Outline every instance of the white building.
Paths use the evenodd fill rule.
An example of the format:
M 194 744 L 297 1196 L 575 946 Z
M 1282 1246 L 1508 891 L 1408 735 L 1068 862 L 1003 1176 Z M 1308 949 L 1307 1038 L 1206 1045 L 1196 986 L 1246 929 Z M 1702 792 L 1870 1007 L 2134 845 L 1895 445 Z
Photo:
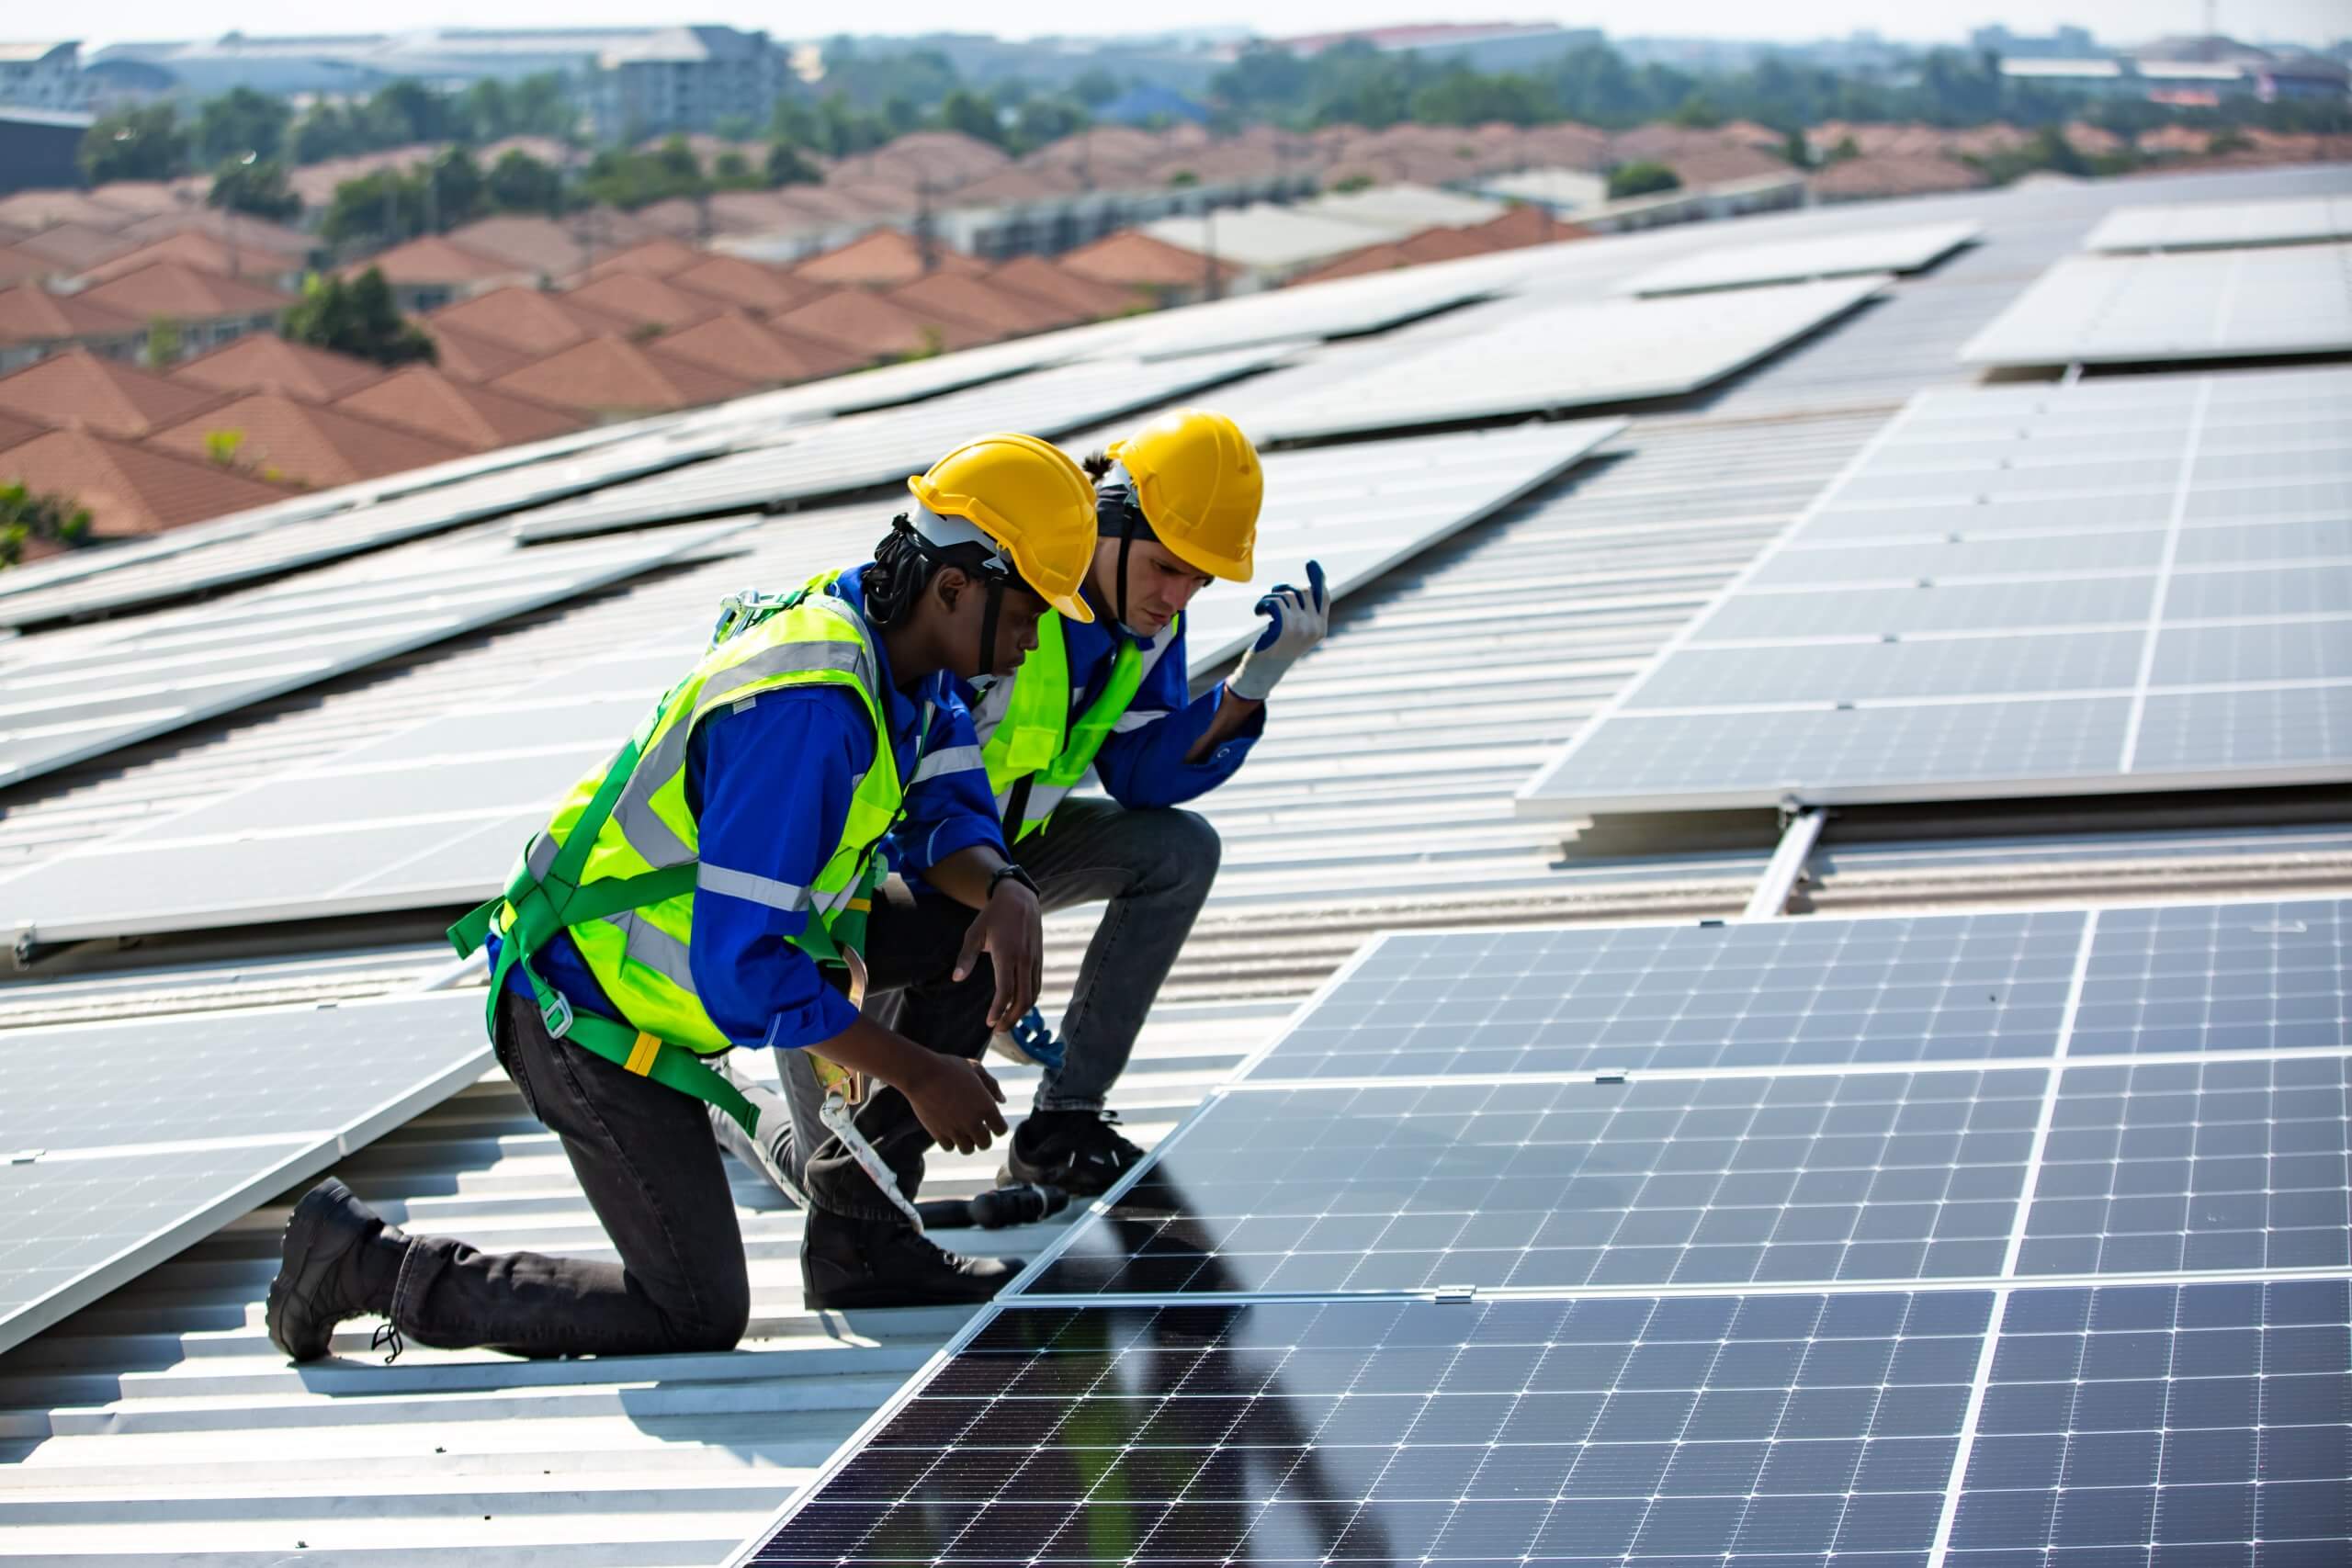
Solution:
M 78 41 L 35 40 L 0 43 L 0 105 L 53 110 L 76 111 L 85 106 L 85 87 L 83 80 Z

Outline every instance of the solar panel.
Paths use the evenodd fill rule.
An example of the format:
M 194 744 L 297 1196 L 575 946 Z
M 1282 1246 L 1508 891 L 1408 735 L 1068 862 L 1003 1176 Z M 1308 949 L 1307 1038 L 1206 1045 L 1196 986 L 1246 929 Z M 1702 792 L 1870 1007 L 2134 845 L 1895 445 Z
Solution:
M 139 560 L 124 559 L 92 578 L 0 598 L 0 626 L 28 626 L 107 614 L 213 591 L 354 556 L 598 488 L 673 470 L 724 451 L 726 442 L 717 435 L 693 436 L 664 432 L 599 446 L 595 450 L 515 466 L 317 515 L 297 513 L 258 527 L 232 531 L 197 547 L 162 551 Z
M 1720 247 L 1644 271 L 1620 287 L 1619 293 L 1651 296 L 1871 274 L 1906 274 L 1926 268 L 1982 234 L 1980 224 L 1962 222 L 1915 225 L 1838 234 L 1821 238 Z
M 2344 781 L 2352 772 L 2352 370 L 2335 368 L 1936 391 L 1919 395 L 1792 526 L 1520 793 L 1529 815 L 1982 797 Z
M 1238 296 L 1104 325 L 1105 338 L 1095 355 L 1130 355 L 1148 359 L 1284 344 L 1298 344 L 1375 333 L 1493 295 L 1500 285 L 1492 268 L 1417 267 Z
M 15 784 L 615 581 L 721 537 L 741 525 L 716 525 L 645 538 L 528 551 L 495 536 L 358 561 L 348 568 L 262 589 L 232 602 L 75 633 L 25 639 L 0 657 L 0 785 Z
M 2324 196 L 2261 201 L 2188 203 L 2120 207 L 2110 211 L 2084 243 L 2084 249 L 2102 253 L 2189 250 L 2321 242 L 2352 238 L 2352 197 Z
M 2071 257 L 2055 264 L 1960 351 L 1965 364 L 1998 367 L 2335 354 L 2352 351 L 2352 245 L 2336 243 L 2179 254 Z
M 472 902 L 503 884 L 518 845 L 545 821 L 551 801 L 611 749 L 700 650 L 707 625 L 698 622 L 612 649 L 521 690 L 473 700 L 458 710 L 39 865 L 0 884 L 12 920 L 52 941 Z M 1622 425 L 1602 421 L 1269 455 L 1255 585 L 1221 585 L 1195 604 L 1186 641 L 1195 674 L 1212 669 L 1258 633 L 1254 591 L 1280 580 L 1301 581 L 1308 555 L 1324 560 L 1335 595 L 1354 592 L 1394 562 L 1462 529 L 1567 468 Z M 778 589 L 865 558 L 884 526 L 885 509 L 871 503 L 797 516 L 751 534 L 759 553 L 724 581 Z M 582 546 L 532 546 L 524 560 Z M 640 550 L 676 531 L 639 536 Z
M 1729 376 L 1856 308 L 1878 292 L 1885 279 L 1873 276 L 1746 290 L 1714 296 L 1576 303 L 1525 314 L 1486 331 L 1443 339 L 1422 350 L 1341 378 L 1313 363 L 1266 377 L 1225 400 L 1227 410 L 1260 442 L 1305 439 L 1682 395 Z
M 1069 431 L 1164 402 L 1263 368 L 1278 356 L 1254 350 L 1156 363 L 1119 360 L 1067 366 L 907 405 L 782 430 L 771 443 L 732 454 L 684 473 L 610 487 L 574 502 L 533 511 L 516 521 L 515 536 L 527 542 L 578 536 L 665 522 L 808 503 L 901 482 L 966 440 L 991 431 L 1012 430 L 1052 439 Z
M 8 1031 L 0 1049 L 9 1091 L 0 1121 L 0 1349 L 23 1340 L 474 1080 L 490 1064 L 476 996 L 437 995 L 308 1009 L 196 1014 L 121 1023 Z

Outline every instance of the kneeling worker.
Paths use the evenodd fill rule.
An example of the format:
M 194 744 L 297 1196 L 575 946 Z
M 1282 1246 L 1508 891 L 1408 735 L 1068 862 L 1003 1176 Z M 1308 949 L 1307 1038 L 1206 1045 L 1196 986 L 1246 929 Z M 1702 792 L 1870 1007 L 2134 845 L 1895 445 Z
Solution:
M 858 1114 L 869 1145 L 910 1197 L 930 1141 L 971 1153 L 1005 1131 L 999 1090 L 970 1045 L 946 1049 L 927 1021 L 944 1012 L 1012 1022 L 1033 1002 L 1039 982 L 1038 904 L 1033 883 L 1007 857 L 957 681 L 1016 669 L 1048 607 L 1081 622 L 1091 614 L 1077 594 L 1095 541 L 1092 488 L 1066 454 L 1027 435 L 969 442 L 909 484 L 921 504 L 896 521 L 873 561 L 738 615 L 608 763 L 582 779 L 528 847 L 509 888 L 451 933 L 492 947 L 491 1032 L 499 1058 L 535 1114 L 555 1132 L 621 1259 L 616 1263 L 527 1254 L 488 1255 L 452 1238 L 403 1236 L 332 1179 L 304 1197 L 288 1224 L 266 1317 L 271 1340 L 298 1361 L 323 1356 L 338 1321 L 375 1312 L 422 1343 L 552 1355 L 722 1349 L 739 1341 L 751 1310 L 746 1258 L 707 1104 L 752 1122 L 756 1113 L 708 1062 L 734 1046 L 804 1047 L 879 1083 Z M 1001 1261 L 959 1258 L 932 1245 L 836 1141 L 810 1159 L 804 1272 L 812 1306 L 982 1301 L 1010 1276 Z M 917 869 L 936 896 L 917 899 L 884 876 L 877 850 L 895 825 L 934 848 Z M 849 974 L 909 998 L 904 1033 L 864 1019 L 847 990 Z

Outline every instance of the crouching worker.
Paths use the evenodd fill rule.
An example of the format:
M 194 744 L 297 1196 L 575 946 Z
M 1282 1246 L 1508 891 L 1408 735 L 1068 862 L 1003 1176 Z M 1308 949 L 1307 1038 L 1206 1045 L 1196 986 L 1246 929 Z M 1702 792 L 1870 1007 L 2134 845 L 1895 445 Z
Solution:
M 757 1114 L 711 1063 L 732 1047 L 805 1049 L 865 1079 L 856 1153 L 912 1195 L 932 1141 L 968 1154 L 987 1147 L 1007 1126 L 976 1042 L 942 1055 L 928 1021 L 944 1010 L 1012 1022 L 1035 1000 L 1041 968 L 1037 895 L 1007 856 L 958 682 L 1017 668 L 1046 609 L 1085 619 L 1079 589 L 1095 544 L 1092 488 L 1066 454 L 1027 435 L 995 435 L 966 445 L 910 484 L 921 504 L 897 520 L 871 562 L 729 617 L 712 649 L 660 702 L 608 764 L 583 778 L 527 847 L 507 891 L 451 932 L 461 948 L 487 943 L 493 969 L 489 1028 L 499 1058 L 535 1115 L 556 1133 L 620 1261 L 482 1252 L 457 1239 L 402 1235 L 333 1179 L 306 1194 L 288 1225 L 266 1313 L 271 1341 L 299 1361 L 323 1356 L 338 1321 L 374 1313 L 419 1343 L 551 1355 L 728 1349 L 744 1334 L 751 1306 L 746 1258 L 707 1105 L 749 1123 Z M 956 1257 L 932 1245 L 838 1140 L 811 1157 L 803 1269 L 809 1305 L 822 1307 L 986 1300 L 1010 1275 L 1001 1261 Z M 922 900 L 884 877 L 876 849 L 897 825 L 933 844 Z M 855 990 L 904 994 L 899 1032 L 861 1017 Z

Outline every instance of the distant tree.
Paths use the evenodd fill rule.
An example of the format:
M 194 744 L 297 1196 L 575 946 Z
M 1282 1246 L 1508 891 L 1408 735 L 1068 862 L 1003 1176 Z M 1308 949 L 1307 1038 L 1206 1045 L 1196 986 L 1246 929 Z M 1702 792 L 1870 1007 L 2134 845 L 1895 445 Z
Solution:
M 178 121 L 177 109 L 165 102 L 120 111 L 98 118 L 82 139 L 78 157 L 85 176 L 93 186 L 119 180 L 169 180 L 187 171 L 191 139 Z
M 1109 71 L 1098 65 L 1088 68 L 1071 82 L 1069 91 L 1078 102 L 1089 108 L 1096 108 L 1119 97 L 1123 90 L 1119 82 Z
M 1370 188 L 1375 184 L 1371 175 L 1360 173 L 1346 176 L 1334 184 L 1330 188 L 1332 193 L 1340 195 L 1351 194 Z
M 1055 97 L 1033 97 L 1021 105 L 1013 125 L 1012 141 L 1023 152 L 1076 134 L 1087 127 L 1090 119 L 1084 107 L 1076 100 Z
M 821 183 L 821 172 L 791 143 L 779 140 L 770 143 L 764 164 L 765 183 L 772 187 L 795 185 Z
M 589 199 L 630 210 L 674 197 L 698 200 L 708 195 L 712 184 L 683 136 L 673 136 L 651 152 L 606 149 L 591 161 L 579 187 Z
M 181 356 L 184 340 L 180 325 L 174 318 L 157 315 L 148 321 L 142 355 L 149 367 L 164 367 L 177 362 Z
M 2256 144 L 2243 130 L 2235 127 L 2222 127 L 2209 138 L 2206 149 L 2207 155 L 2214 155 L 2252 151 Z
M 998 109 L 989 100 L 967 89 L 958 88 L 948 93 L 940 105 L 937 118 L 942 127 L 994 145 L 1001 145 L 1006 141 L 1006 132 Z
M 90 542 L 91 513 L 69 498 L 56 494 L 34 492 L 21 481 L 0 484 L 0 569 L 19 564 L 28 543 L 40 539 L 70 548 Z
M 276 222 L 289 222 L 300 217 L 303 206 L 299 197 L 291 190 L 284 165 L 274 159 L 250 159 L 241 156 L 225 159 L 216 167 L 207 200 L 212 208 L 245 213 Z
M 552 165 L 517 150 L 509 150 L 492 165 L 484 179 L 485 204 L 492 211 L 560 215 L 567 205 L 561 173 Z
M 1558 105 L 1550 89 L 1534 78 L 1512 73 L 1483 74 L 1464 67 L 1451 70 L 1442 76 L 1413 91 L 1409 100 L 1410 118 L 1423 124 L 1468 125 L 1497 121 L 1526 126 L 1560 118 Z
M 721 140 L 732 141 L 748 141 L 755 135 L 756 124 L 749 115 L 732 114 L 718 118 L 713 124 L 713 133 Z
M 241 85 L 221 96 L 205 101 L 198 109 L 194 129 L 195 156 L 207 166 L 251 153 L 263 160 L 276 159 L 284 147 L 293 118 L 292 107 L 284 100 Z
M 486 197 L 486 183 L 477 162 L 461 147 L 442 153 L 426 164 L 423 178 L 427 182 L 426 220 L 433 232 L 442 232 L 471 220 L 482 212 Z
M 1681 187 L 1682 181 L 1673 169 L 1662 164 L 1650 161 L 1639 161 L 1620 165 L 1609 173 L 1607 183 L 1607 197 L 1613 200 L 1675 190 Z
M 1179 169 L 1170 174 L 1164 184 L 1170 188 L 1188 188 L 1196 187 L 1200 183 L 1200 177 L 1196 172 L 1189 169 Z
M 1711 130 L 1722 126 L 1726 118 L 1722 109 L 1701 90 L 1694 88 L 1673 110 L 1668 118 L 1670 123 L 1688 129 Z
M 1795 168 L 1807 168 L 1812 166 L 1813 161 L 1809 141 L 1802 130 L 1791 130 L 1785 135 L 1781 155 Z
M 413 362 L 435 363 L 438 351 L 429 335 L 401 314 L 380 270 L 372 265 L 349 281 L 330 276 L 313 277 L 305 287 L 302 299 L 287 312 L 282 332 L 289 340 L 358 356 L 390 367 Z
M 764 172 L 754 172 L 746 157 L 741 151 L 730 149 L 718 155 L 713 164 L 711 182 L 715 188 L 736 190 L 765 188 Z
M 339 184 L 320 220 L 320 233 L 330 244 L 345 245 L 366 241 L 387 246 L 423 233 L 425 226 L 423 182 L 399 171 L 385 168 Z

